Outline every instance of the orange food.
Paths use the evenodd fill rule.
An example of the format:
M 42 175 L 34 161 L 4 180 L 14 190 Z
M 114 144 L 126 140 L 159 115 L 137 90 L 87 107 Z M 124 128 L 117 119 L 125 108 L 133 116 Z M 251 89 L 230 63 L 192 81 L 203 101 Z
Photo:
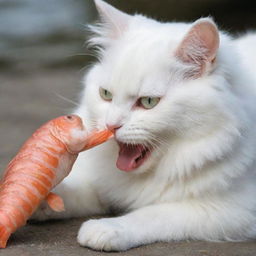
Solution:
M 61 198 L 50 191 L 68 175 L 79 153 L 104 142 L 112 136 L 112 132 L 108 130 L 98 131 L 94 131 L 89 135 L 83 125 L 81 118 L 75 115 L 70 115 L 57 118 L 50 121 L 38 129 L 24 144 L 18 153 L 6 168 L 3 178 L 0 184 L 0 248 L 5 248 L 10 235 L 20 227 L 24 225 L 43 200 L 46 200 L 50 207 L 55 211 L 64 211 L 64 204 Z

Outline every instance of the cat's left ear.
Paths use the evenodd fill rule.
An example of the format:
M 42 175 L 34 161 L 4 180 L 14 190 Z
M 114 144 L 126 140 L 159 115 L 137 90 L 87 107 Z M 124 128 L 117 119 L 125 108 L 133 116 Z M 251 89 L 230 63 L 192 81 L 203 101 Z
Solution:
M 211 69 L 216 58 L 217 53 L 219 46 L 219 33 L 216 25 L 211 18 L 201 18 L 194 23 L 188 32 L 183 39 L 176 51 L 175 55 L 181 62 L 191 65 L 191 70 L 185 75 L 188 77 L 195 78 L 199 77 Z
M 108 31 L 108 35 L 106 35 L 112 39 L 117 39 L 123 32 L 126 29 L 131 18 L 131 16 L 115 8 L 109 4 L 101 0 L 94 0 L 96 7 L 101 19 L 103 27 L 104 26 Z

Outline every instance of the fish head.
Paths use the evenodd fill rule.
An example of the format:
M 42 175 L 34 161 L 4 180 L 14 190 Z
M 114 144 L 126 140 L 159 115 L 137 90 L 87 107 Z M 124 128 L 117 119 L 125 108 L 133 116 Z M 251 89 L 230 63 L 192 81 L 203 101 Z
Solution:
M 69 115 L 65 116 L 62 116 L 56 119 L 55 120 L 53 128 L 53 135 L 59 139 L 66 147 L 67 151 L 74 154 L 77 154 L 81 152 L 103 143 L 112 137 L 113 137 L 113 132 L 107 129 L 103 130 L 94 130 L 89 132 L 84 126 L 82 120 L 79 116 L 75 115 Z
M 56 138 L 64 144 L 69 152 L 74 153 L 79 153 L 82 147 L 84 146 L 85 142 L 84 137 L 85 139 L 85 134 L 87 134 L 87 132 L 80 117 L 76 115 L 64 115 L 66 116 L 61 116 L 53 120 L 52 133 Z
M 77 130 L 84 130 L 84 128 L 82 120 L 79 116 L 75 115 L 64 115 L 66 116 L 61 116 L 59 117 L 52 121 L 54 121 L 54 125 L 57 129 L 57 130 L 63 134 L 65 134 L 69 135 L 74 129 Z

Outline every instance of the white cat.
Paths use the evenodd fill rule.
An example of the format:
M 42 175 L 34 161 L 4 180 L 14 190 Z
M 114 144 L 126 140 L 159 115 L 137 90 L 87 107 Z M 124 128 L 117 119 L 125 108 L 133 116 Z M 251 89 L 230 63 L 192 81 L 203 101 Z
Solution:
M 224 240 L 244 240 L 256 237 L 256 176 L 255 172 L 256 148 L 256 98 L 255 93 L 256 83 L 250 73 L 255 71 L 256 36 L 252 35 L 236 41 L 218 30 L 211 18 L 202 18 L 192 24 L 182 23 L 162 23 L 139 15 L 131 16 L 118 10 L 101 0 L 94 0 L 102 20 L 102 24 L 92 27 L 94 34 L 89 43 L 98 47 L 99 61 L 89 71 L 84 80 L 85 88 L 80 107 L 76 110 L 89 128 L 109 126 L 116 129 L 115 139 L 80 155 L 71 174 L 54 190 L 64 198 L 66 210 L 63 214 L 56 214 L 47 209 L 42 209 L 37 212 L 35 218 L 43 219 L 63 217 L 64 218 L 108 214 L 114 211 L 123 214 L 118 217 L 95 219 L 84 222 L 78 233 L 78 244 L 100 250 L 126 250 L 133 247 L 158 241 L 168 241 L 188 239 L 195 239 L 215 241 Z

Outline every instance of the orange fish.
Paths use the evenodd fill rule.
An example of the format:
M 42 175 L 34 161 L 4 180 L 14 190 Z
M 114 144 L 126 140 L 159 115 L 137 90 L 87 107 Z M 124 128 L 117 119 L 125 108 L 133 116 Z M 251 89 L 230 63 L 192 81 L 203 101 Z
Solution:
M 61 198 L 50 191 L 58 184 L 69 174 L 76 159 L 79 153 L 104 142 L 112 136 L 112 132 L 108 130 L 98 131 L 94 131 L 89 135 L 84 127 L 80 117 L 75 115 L 68 115 L 59 117 L 48 122 L 33 133 L 33 135 L 26 141 L 12 161 L 8 165 L 0 184 L 0 248 L 5 248 L 10 235 L 20 227 L 26 224 L 26 222 L 43 200 L 46 200 L 50 207 L 56 211 L 64 211 L 64 204 Z

